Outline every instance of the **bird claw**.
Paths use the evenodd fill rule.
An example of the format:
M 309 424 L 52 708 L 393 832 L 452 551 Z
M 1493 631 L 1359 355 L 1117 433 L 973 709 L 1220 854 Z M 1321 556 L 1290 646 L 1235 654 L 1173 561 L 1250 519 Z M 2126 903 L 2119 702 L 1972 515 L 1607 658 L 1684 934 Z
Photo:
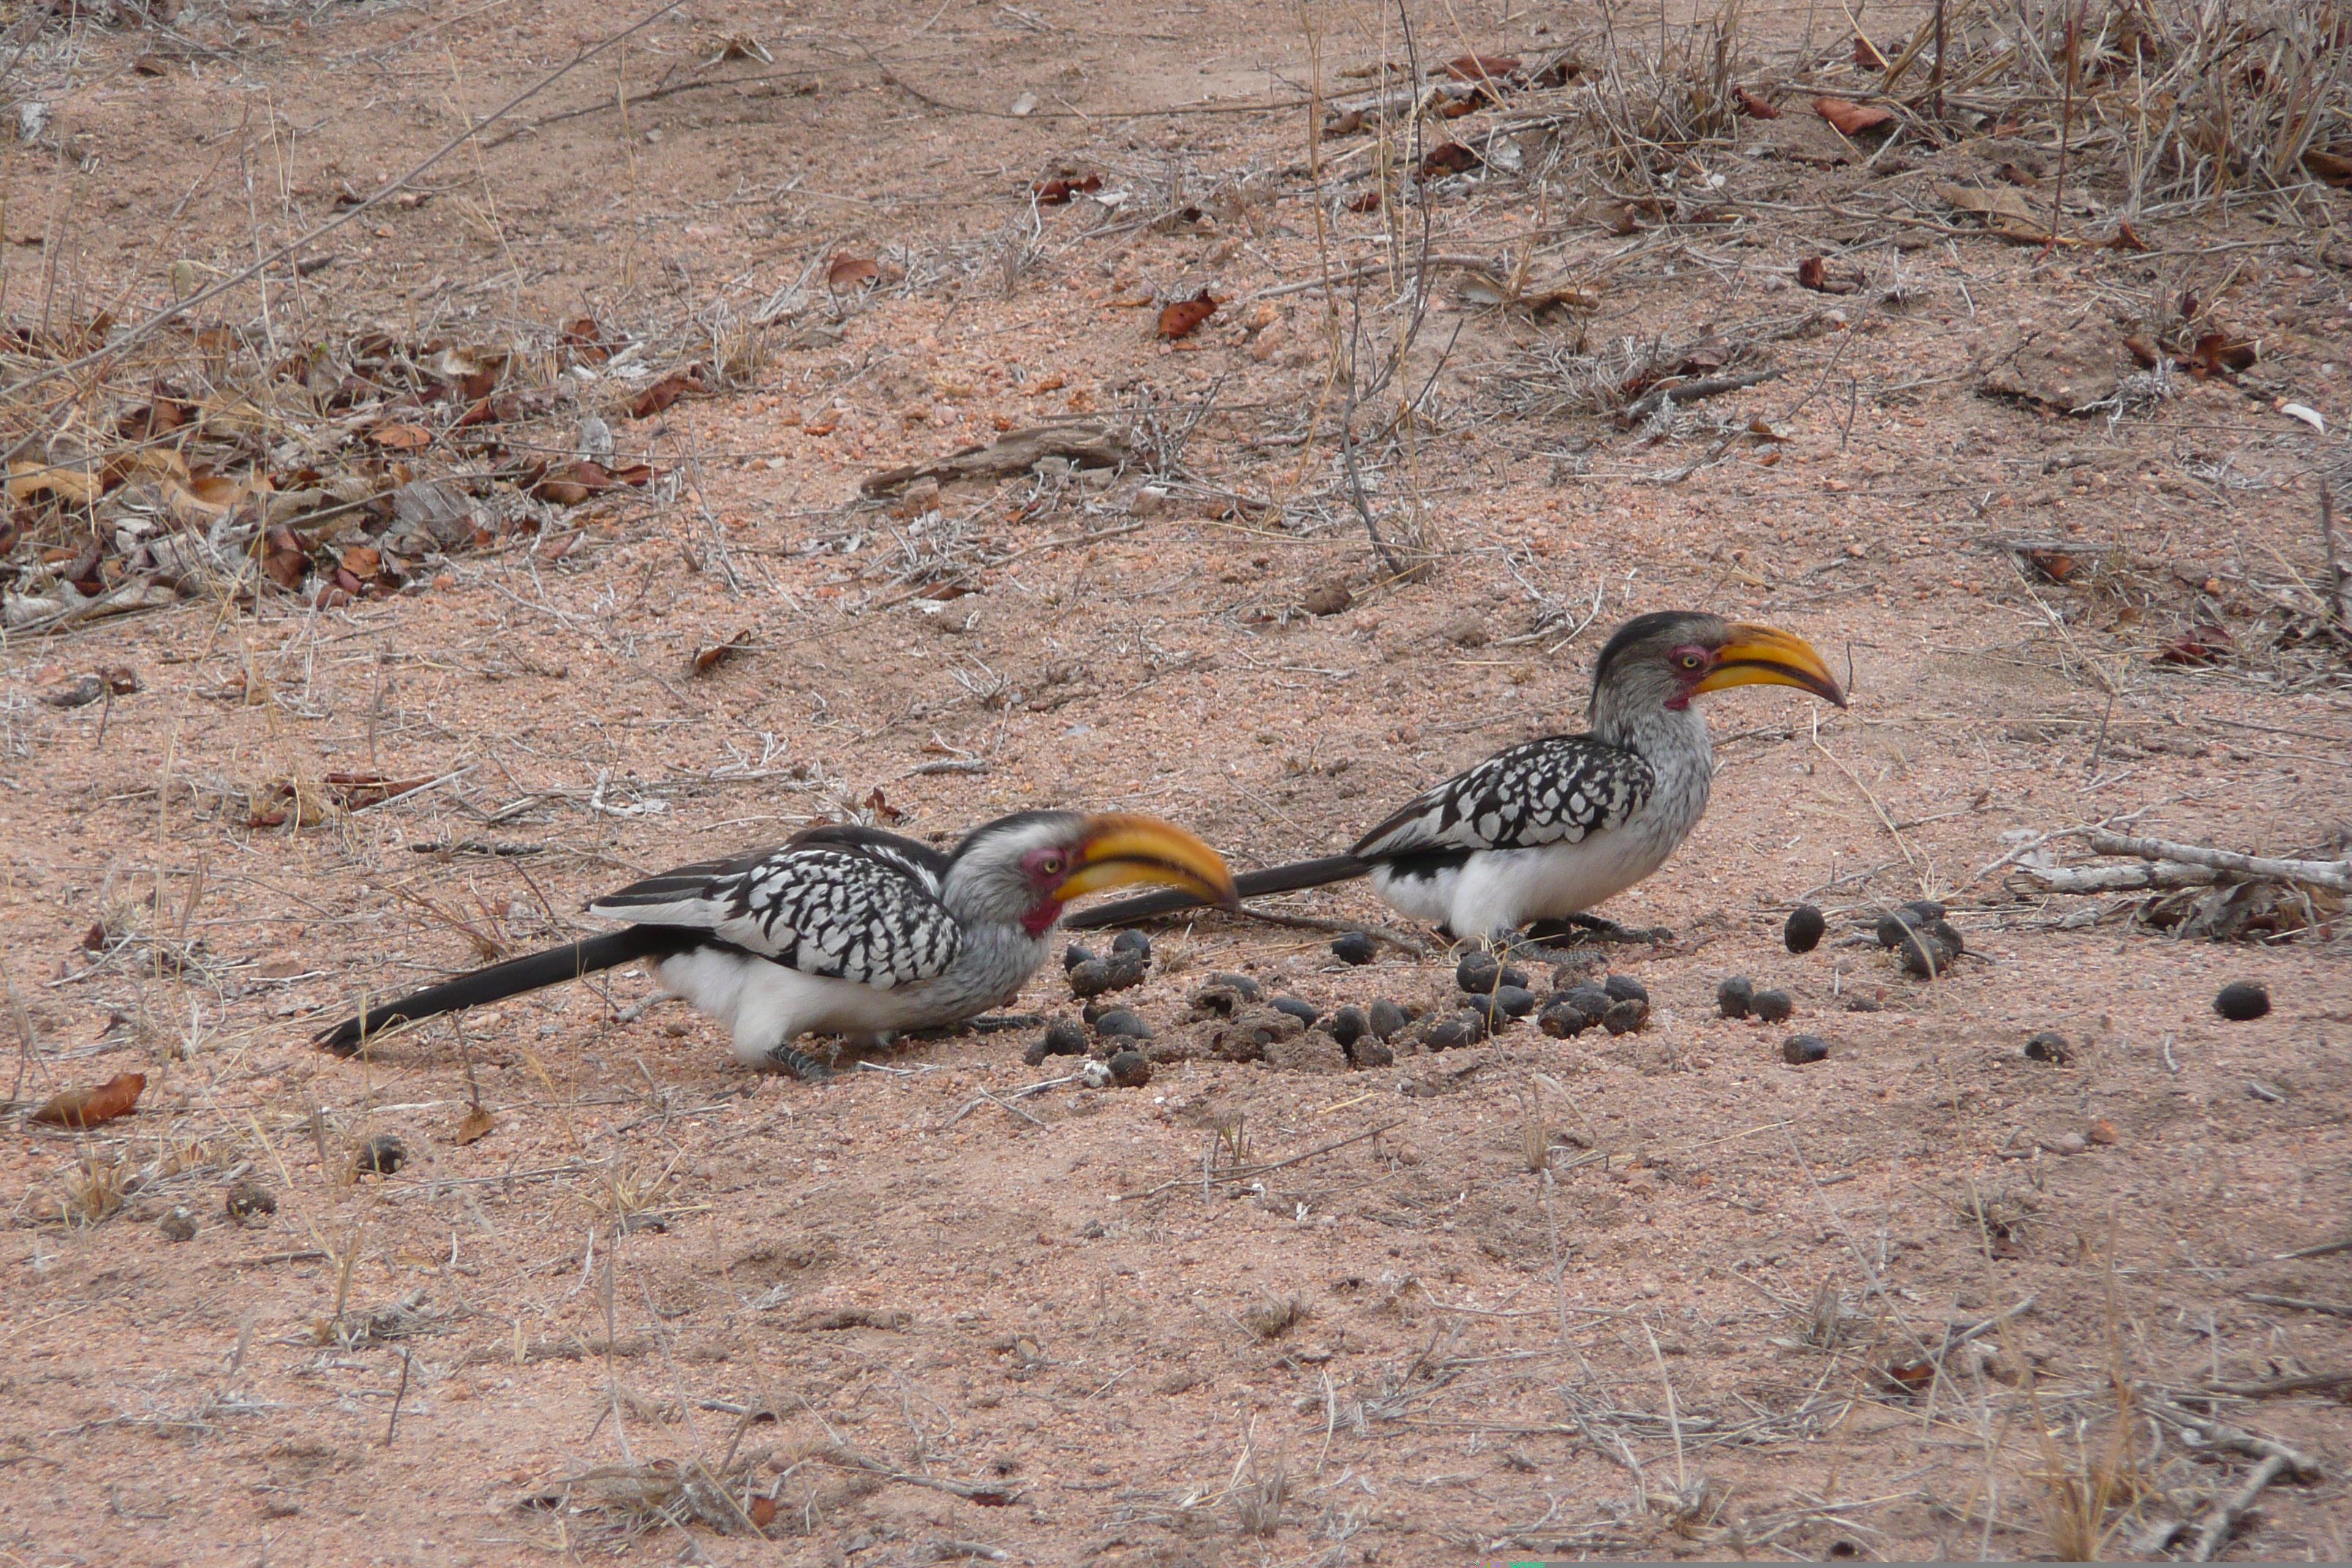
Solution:
M 1521 932 L 1497 937 L 1497 950 L 1507 948 L 1513 954 L 1540 961 L 1543 953 L 1563 953 L 1588 947 L 1608 944 L 1654 944 L 1673 940 L 1673 931 L 1664 927 L 1639 928 L 1625 926 L 1604 918 L 1577 912 L 1559 920 L 1534 921 Z
M 768 1053 L 770 1061 L 802 1081 L 821 1083 L 830 1080 L 835 1075 L 830 1069 L 809 1056 L 787 1045 L 780 1045 Z

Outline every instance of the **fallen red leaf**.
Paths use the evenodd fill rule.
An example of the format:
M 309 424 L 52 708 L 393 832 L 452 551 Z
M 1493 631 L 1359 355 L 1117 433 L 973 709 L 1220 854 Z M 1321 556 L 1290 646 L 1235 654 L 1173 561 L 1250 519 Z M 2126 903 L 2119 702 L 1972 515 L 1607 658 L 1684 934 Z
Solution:
M 667 408 L 687 390 L 688 380 L 680 373 L 672 373 L 649 387 L 631 404 L 630 412 L 634 418 L 646 418 Z
M 1346 205 L 1347 210 L 1356 213 L 1370 213 L 1381 210 L 1384 201 L 1383 192 L 1376 187 L 1363 191 L 1349 200 Z
M 708 671 L 734 655 L 750 647 L 753 642 L 750 629 L 741 629 L 725 640 L 698 648 L 691 657 L 689 672 L 699 675 Z
M 2139 237 L 2127 220 L 2119 220 L 2116 234 L 2109 243 L 2110 247 L 2121 251 L 2146 252 L 2153 248 Z
M 1895 118 L 1894 110 L 1883 105 L 1856 103 L 1850 100 L 1819 96 L 1813 103 L 1816 112 L 1842 133 L 1850 137 L 1867 130 L 1886 124 Z
M 2202 334 L 2193 345 L 2192 353 L 2197 363 L 2195 367 L 2200 374 L 2212 375 L 2239 373 L 2252 368 L 2257 360 L 2257 353 L 2252 343 L 2217 331 Z
M 1419 165 L 1420 178 L 1426 180 L 1444 174 L 1463 172 L 1479 165 L 1482 161 L 1477 153 L 1459 142 L 1448 142 L 1429 152 Z
M 1072 200 L 1076 194 L 1093 192 L 1100 189 L 1102 183 L 1099 174 L 1089 174 L 1082 179 L 1068 177 L 1057 177 L 1040 182 L 1032 187 L 1039 205 L 1063 205 Z
M 417 451 L 430 445 L 432 438 L 430 432 L 415 424 L 389 424 L 377 426 L 368 433 L 371 441 L 385 449 L 400 451 Z
M 2142 369 L 2153 370 L 2160 363 L 2162 356 L 2156 344 L 2143 335 L 2134 334 L 2124 339 L 2124 345 Z
M 2352 188 L 2352 154 L 2316 148 L 2306 150 L 2302 159 L 2305 167 L 2327 184 L 2339 188 Z
M 2051 550 L 2027 549 L 2019 553 L 2042 575 L 2053 583 L 2063 584 L 2074 574 L 2077 563 L 2071 554 Z
M 2225 629 L 2213 622 L 2198 623 L 2186 633 L 2172 637 L 2160 646 L 2158 658 L 2163 662 L 2191 665 L 2210 664 L 2233 649 L 2232 640 Z
M 32 1113 L 33 1120 L 79 1131 L 123 1116 L 133 1109 L 143 1089 L 147 1079 L 141 1073 L 123 1073 L 101 1085 L 67 1090 L 51 1098 Z
M 310 569 L 311 560 L 298 537 L 287 527 L 279 525 L 267 529 L 264 540 L 263 569 L 266 574 L 280 587 L 289 591 L 296 587 Z
M 1470 81 L 1506 78 L 1521 69 L 1522 62 L 1518 58 L 1507 56 L 1488 57 L 1467 55 L 1447 62 L 1446 70 L 1447 77 L 1456 80 Z
M 827 268 L 827 288 L 837 294 L 877 281 L 881 274 L 878 264 L 875 259 L 857 258 L 845 252 L 836 255 Z
M 1158 336 L 1171 341 L 1181 339 L 1191 333 L 1215 312 L 1217 304 L 1205 287 L 1194 298 L 1170 303 L 1160 313 L 1156 329 Z
M 1532 74 L 1528 79 L 1528 86 L 1535 89 L 1555 89 L 1566 87 L 1586 72 L 1584 63 L 1571 57 L 1563 56 Z
M 775 1521 L 778 1507 L 772 1498 L 764 1496 L 755 1496 L 751 1500 L 748 1511 L 751 1519 L 755 1527 L 764 1530 Z
M 888 804 L 881 788 L 877 785 L 863 802 L 864 807 L 874 815 L 877 819 L 886 824 L 894 824 L 902 819 L 904 814 Z
M 1735 88 L 1738 102 L 1739 112 L 1752 118 L 1769 120 L 1780 118 L 1780 111 L 1767 100 L 1743 87 Z
M 580 361 L 599 364 L 609 358 L 610 351 L 604 341 L 601 327 L 593 318 L 583 316 L 567 324 L 562 331 L 562 342 Z
M 1853 46 L 1853 59 L 1855 64 L 1865 68 L 1884 71 L 1888 65 L 1884 57 L 1869 40 L 1857 35 Z

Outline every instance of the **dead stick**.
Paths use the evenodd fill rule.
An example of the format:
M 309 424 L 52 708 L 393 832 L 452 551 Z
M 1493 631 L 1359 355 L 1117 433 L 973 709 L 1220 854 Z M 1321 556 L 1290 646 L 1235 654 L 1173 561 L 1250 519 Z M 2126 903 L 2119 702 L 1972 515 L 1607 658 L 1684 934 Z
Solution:
M 2275 1453 L 2263 1460 L 2250 1475 L 2246 1482 L 2226 1499 L 2217 1501 L 2207 1516 L 2189 1551 L 2189 1562 L 2210 1562 L 2234 1531 L 2242 1516 L 2253 1507 L 2261 1492 L 2282 1473 L 2289 1468 L 2289 1461 Z
M 1618 413 L 1615 418 L 1621 426 L 1634 425 L 1650 416 L 1670 397 L 1678 406 L 1775 380 L 1786 373 L 1779 368 L 1731 374 L 1658 387 Z
M 388 1448 L 393 1446 L 396 1430 L 397 1419 L 410 1378 L 412 1356 L 408 1350 L 404 1349 L 401 1378 L 388 1420 L 384 1446 Z
M 2348 572 L 2339 559 L 2336 538 L 2331 492 L 2324 479 L 2319 486 L 2319 505 L 2321 526 L 2326 563 L 2330 575 L 2332 592 L 2328 606 L 2329 616 L 2338 630 L 2352 630 L 2352 572 Z
M 2322 861 L 2257 857 L 2157 838 L 2095 832 L 2088 836 L 2093 848 L 2100 854 L 2133 856 L 2148 860 L 2172 860 L 2262 877 L 2308 882 L 2340 891 L 2352 892 L 2352 860 Z

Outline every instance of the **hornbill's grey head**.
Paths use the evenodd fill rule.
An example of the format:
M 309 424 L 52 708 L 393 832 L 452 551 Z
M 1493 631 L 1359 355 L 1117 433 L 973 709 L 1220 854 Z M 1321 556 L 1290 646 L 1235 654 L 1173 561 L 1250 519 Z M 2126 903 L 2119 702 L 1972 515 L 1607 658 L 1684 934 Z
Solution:
M 1135 884 L 1159 884 L 1181 889 L 1204 902 L 1231 907 L 1237 902 L 1231 875 L 1218 853 L 1192 834 L 1166 822 L 1142 815 L 1034 811 L 1003 817 L 973 829 L 953 850 L 946 880 L 946 901 L 960 918 L 1019 923 L 1031 936 L 1042 936 L 1059 917 L 1065 903 L 1082 895 Z
M 1706 613 L 1672 611 L 1639 616 L 1622 626 L 1604 646 L 1595 668 L 1590 716 L 1593 731 L 1605 735 L 1644 715 L 1685 710 L 1696 696 L 1745 684 L 1777 684 L 1799 688 L 1843 709 L 1847 700 L 1820 655 L 1801 637 L 1764 625 L 1728 622 Z

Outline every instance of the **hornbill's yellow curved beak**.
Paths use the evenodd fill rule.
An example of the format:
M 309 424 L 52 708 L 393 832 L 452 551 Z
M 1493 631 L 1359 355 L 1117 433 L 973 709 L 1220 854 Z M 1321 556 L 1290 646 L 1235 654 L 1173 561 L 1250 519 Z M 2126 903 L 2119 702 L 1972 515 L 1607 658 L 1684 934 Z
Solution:
M 1797 687 L 1843 709 L 1848 705 L 1840 687 L 1817 651 L 1801 637 L 1770 626 L 1750 623 L 1731 625 L 1729 641 L 1716 651 L 1716 666 L 1694 688 L 1695 692 L 1706 693 L 1747 684 L 1776 684 Z
M 1217 852 L 1194 835 L 1162 820 L 1142 815 L 1108 814 L 1089 817 L 1086 836 L 1076 854 L 1073 871 L 1053 890 L 1056 900 L 1067 900 L 1090 893 L 1137 884 L 1156 884 L 1180 889 L 1204 902 L 1230 908 L 1239 903 L 1232 875 Z

